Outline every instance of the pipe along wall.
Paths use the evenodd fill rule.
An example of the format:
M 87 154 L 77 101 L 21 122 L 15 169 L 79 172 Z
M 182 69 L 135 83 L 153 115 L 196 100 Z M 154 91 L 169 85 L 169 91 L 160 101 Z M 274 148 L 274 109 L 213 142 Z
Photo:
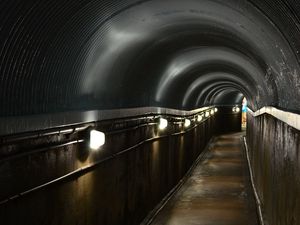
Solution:
M 82 224 L 86 225 L 105 224 L 139 224 L 143 219 L 184 176 L 195 160 L 203 150 L 212 136 L 218 132 L 218 121 L 222 120 L 222 116 L 219 112 L 209 118 L 205 118 L 199 123 L 194 120 L 189 128 L 184 128 L 182 117 L 168 115 L 169 125 L 167 129 L 163 131 L 159 130 L 157 124 L 158 115 L 98 122 L 89 124 L 83 124 L 76 133 L 75 127 L 64 127 L 62 131 L 54 130 L 47 130 L 43 132 L 1 137 L 0 198 L 0 216 L 2 224 L 37 224 Z M 86 131 L 91 126 L 106 133 L 106 144 L 98 151 L 93 151 L 88 148 L 86 141 Z M 236 120 L 237 125 L 241 122 Z M 233 118 L 237 118 L 233 113 Z
M 262 212 L 265 225 L 272 225 L 276 224 L 285 225 L 300 225 L 300 180 L 299 176 L 300 166 L 300 131 L 270 115 L 266 114 L 256 117 L 254 117 L 248 112 L 247 131 L 247 141 L 251 165 L 254 177 L 254 181 L 262 207 Z

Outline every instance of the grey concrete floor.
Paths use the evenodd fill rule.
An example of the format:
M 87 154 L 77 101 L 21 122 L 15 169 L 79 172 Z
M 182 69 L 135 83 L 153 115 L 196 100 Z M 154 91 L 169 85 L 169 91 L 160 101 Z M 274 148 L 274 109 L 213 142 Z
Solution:
M 177 192 L 168 202 L 165 206 L 157 215 L 151 224 L 160 225 L 240 225 L 255 225 L 259 224 L 257 215 L 255 202 L 250 180 L 244 148 L 242 140 L 242 133 L 236 133 L 234 134 L 224 135 L 216 137 L 209 150 L 207 151 L 183 186 Z

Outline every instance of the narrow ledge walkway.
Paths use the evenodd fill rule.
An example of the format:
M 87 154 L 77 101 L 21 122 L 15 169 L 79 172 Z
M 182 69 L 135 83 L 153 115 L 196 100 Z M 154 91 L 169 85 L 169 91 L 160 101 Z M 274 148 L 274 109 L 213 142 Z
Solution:
M 251 185 L 246 157 L 242 137 L 243 133 L 233 133 L 235 134 L 222 135 L 215 138 L 208 151 L 204 155 L 187 180 L 179 190 L 174 195 L 152 221 L 152 225 L 259 225 L 253 191 Z

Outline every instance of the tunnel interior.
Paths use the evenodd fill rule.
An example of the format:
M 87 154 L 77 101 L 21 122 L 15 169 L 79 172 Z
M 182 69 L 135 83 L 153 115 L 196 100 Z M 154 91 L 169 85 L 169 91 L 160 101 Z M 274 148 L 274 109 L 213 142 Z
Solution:
M 10 218 L 15 212 L 28 223 L 45 224 L 70 224 L 77 220 L 81 224 L 138 224 L 181 179 L 214 135 L 241 131 L 243 98 L 247 98 L 247 140 L 253 167 L 254 179 L 262 205 L 265 224 L 300 224 L 300 217 L 295 214 L 300 206 L 292 196 L 271 196 L 267 194 L 276 182 L 283 182 L 286 171 L 296 173 L 299 161 L 299 130 L 269 115 L 254 114 L 266 106 L 298 115 L 300 111 L 300 4 L 294 0 L 164 0 L 81 0 L 15 1 L 1 0 L 0 5 L 0 127 L 0 179 L 3 183 L 0 201 L 0 214 L 8 224 L 19 224 L 19 220 Z M 105 131 L 108 140 L 100 152 L 89 152 L 87 144 L 88 133 L 92 128 Z M 96 188 L 101 189 L 100 193 L 108 196 L 99 209 L 112 202 L 108 210 L 102 213 L 97 210 L 97 201 L 89 200 L 86 195 L 99 199 Z M 156 125 L 162 116 L 171 124 L 167 131 L 158 131 Z M 287 182 L 294 187 L 294 197 L 300 197 L 300 182 L 297 177 Z M 155 155 L 169 167 L 160 180 L 153 180 L 152 176 L 164 170 Z M 59 217 L 65 215 L 67 208 L 72 208 L 75 218 L 67 217 L 60 221 Z M 288 192 L 291 186 L 275 187 L 275 193 Z M 276 144 L 273 148 L 283 153 L 279 155 L 267 146 L 276 137 Z M 103 179 L 104 185 L 99 180 L 111 174 L 116 175 L 116 180 Z M 190 120 L 193 129 L 186 131 L 185 120 Z M 33 214 L 36 206 L 42 207 L 40 216 Z M 138 149 L 123 156 L 122 149 Z M 75 176 L 68 183 L 62 176 Z M 149 168 L 138 163 L 153 162 Z M 65 203 L 62 196 L 67 192 L 70 192 Z M 27 192 L 37 187 L 37 193 Z M 182 153 L 183 149 L 192 149 L 187 153 Z M 163 187 L 163 179 L 167 180 L 167 186 Z M 139 198 L 144 199 L 149 203 L 141 203 Z M 49 198 L 55 199 L 55 203 L 49 203 Z M 83 200 L 82 208 L 77 205 Z M 148 182 L 154 185 L 146 188 Z M 171 148 L 178 149 L 172 154 Z M 129 189 L 136 193 L 131 195 Z
M 0 113 L 1 117 L 30 115 L 76 111 L 116 109 L 151 106 L 190 110 L 209 105 L 235 104 L 239 99 L 239 92 L 246 96 L 249 102 L 249 107 L 254 111 L 265 106 L 273 106 L 284 109 L 299 111 L 299 82 L 298 78 L 299 64 L 299 50 L 297 4 L 268 1 L 238 1 L 199 1 L 191 0 L 183 2 L 177 1 L 94 1 L 83 0 L 72 3 L 68 1 L 33 1 L 22 4 L 17 1 L 2 1 L 1 25 L 1 101 L 3 106 Z

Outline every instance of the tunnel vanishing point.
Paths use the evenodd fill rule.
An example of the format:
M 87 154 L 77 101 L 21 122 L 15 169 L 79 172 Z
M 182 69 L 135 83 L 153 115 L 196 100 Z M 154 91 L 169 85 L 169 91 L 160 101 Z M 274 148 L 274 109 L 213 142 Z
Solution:
M 300 225 L 300 2 L 296 0 L 0 0 L 0 225 L 129 225 L 143 224 L 204 225 Z M 246 130 L 241 128 L 242 113 L 247 116 Z M 241 106 L 243 99 L 247 99 L 247 108 Z

